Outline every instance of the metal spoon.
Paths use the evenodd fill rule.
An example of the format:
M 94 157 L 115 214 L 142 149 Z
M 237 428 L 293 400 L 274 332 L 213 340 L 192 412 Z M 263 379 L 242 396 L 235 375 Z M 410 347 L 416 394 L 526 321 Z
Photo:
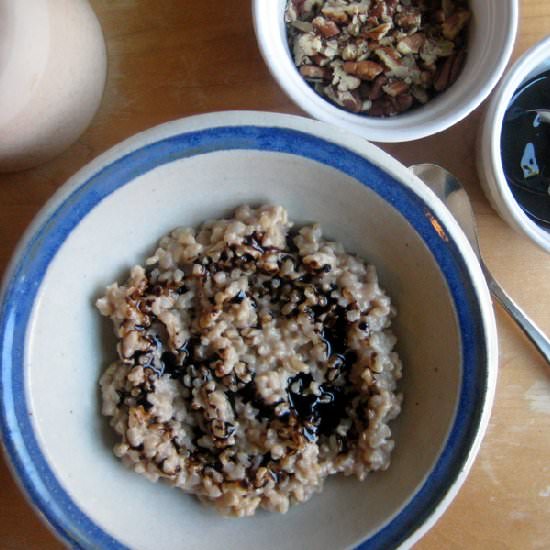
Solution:
M 533 343 L 550 364 L 550 341 L 547 337 L 514 302 L 494 279 L 482 260 L 477 236 L 477 232 L 474 214 L 467 194 L 460 183 L 454 176 L 438 165 L 430 164 L 412 165 L 410 168 L 445 204 L 456 219 L 469 240 L 474 251 L 478 257 L 489 288 L 493 295 L 516 322 L 525 334 Z

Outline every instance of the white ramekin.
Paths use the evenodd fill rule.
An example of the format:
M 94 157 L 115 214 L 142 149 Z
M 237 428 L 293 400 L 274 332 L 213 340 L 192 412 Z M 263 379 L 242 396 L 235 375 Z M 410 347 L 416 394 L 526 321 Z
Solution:
M 90 124 L 101 103 L 107 75 L 107 61 L 106 48 L 100 24 L 88 0 L 0 0 L 0 172 L 8 172 L 30 168 L 54 158 L 74 143 Z
M 284 19 L 286 0 L 253 0 L 253 11 L 256 34 L 260 50 L 271 72 L 283 89 L 298 106 L 315 118 L 335 124 L 370 140 L 380 142 L 403 142 L 418 139 L 443 131 L 463 119 L 485 99 L 497 83 L 511 55 L 517 29 L 518 13 L 518 0 L 471 0 L 471 8 L 474 14 L 470 30 L 468 59 L 458 80 L 444 93 L 420 108 L 391 118 L 381 119 L 351 113 L 337 107 L 317 94 L 300 75 L 295 67 L 288 47 Z
M 480 130 L 477 163 L 481 183 L 487 197 L 500 216 L 516 230 L 525 235 L 546 251 L 550 253 L 550 233 L 538 225 L 528 217 L 513 196 L 505 177 L 502 164 L 501 151 L 501 138 L 503 117 L 515 91 L 527 80 L 545 71 L 550 69 L 550 37 L 547 37 L 529 50 L 517 61 L 503 79 L 493 96 L 487 110 Z

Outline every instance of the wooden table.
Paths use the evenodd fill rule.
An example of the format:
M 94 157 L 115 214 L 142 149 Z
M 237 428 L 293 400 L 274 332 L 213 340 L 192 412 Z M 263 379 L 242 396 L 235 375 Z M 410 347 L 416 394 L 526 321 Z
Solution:
M 252 27 L 249 0 L 222 1 L 218 0 L 91 0 L 103 26 L 109 52 L 109 76 L 103 103 L 91 127 L 70 149 L 56 159 L 36 169 L 0 177 L 0 270 L 4 269 L 24 229 L 51 194 L 80 167 L 117 142 L 159 123 L 193 114 L 226 109 L 252 109 L 301 114 L 272 79 L 259 55 Z M 550 548 L 550 369 L 500 308 L 496 307 L 501 353 L 497 396 L 489 429 L 470 476 L 446 514 L 415 548 L 420 549 Z M 442 135 L 410 143 L 381 146 L 406 164 L 432 162 L 445 166 L 461 179 L 474 202 L 485 260 L 499 281 L 546 333 L 550 334 L 550 257 L 512 230 L 493 212 L 480 189 L 474 163 L 474 142 L 483 107 Z M 25 502 L 4 463 L 0 461 L 0 550 L 46 550 L 63 548 Z M 546 0 L 522 0 L 520 30 L 513 58 L 550 33 L 550 2 Z

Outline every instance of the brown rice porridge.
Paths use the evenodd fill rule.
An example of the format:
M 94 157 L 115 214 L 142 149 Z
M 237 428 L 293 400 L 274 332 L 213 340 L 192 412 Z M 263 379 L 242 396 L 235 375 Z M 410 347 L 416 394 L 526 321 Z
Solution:
M 346 252 L 341 244 L 324 240 L 319 225 L 309 225 L 294 231 L 285 209 L 279 206 L 241 207 L 236 210 L 233 218 L 208 221 L 197 229 L 178 228 L 161 239 L 154 255 L 132 269 L 125 285 L 112 284 L 96 304 L 102 314 L 112 319 L 118 340 L 118 358 L 101 376 L 102 410 L 119 436 L 113 452 L 130 468 L 154 481 L 161 478 L 213 505 L 224 515 L 251 516 L 258 507 L 286 513 L 291 503 L 303 502 L 321 489 L 328 474 L 354 475 L 362 481 L 369 472 L 388 468 L 394 444 L 388 422 L 400 413 L 402 397 L 395 392 L 402 364 L 393 348 L 397 338 L 389 331 L 394 311 L 389 298 L 379 286 L 375 267 Z

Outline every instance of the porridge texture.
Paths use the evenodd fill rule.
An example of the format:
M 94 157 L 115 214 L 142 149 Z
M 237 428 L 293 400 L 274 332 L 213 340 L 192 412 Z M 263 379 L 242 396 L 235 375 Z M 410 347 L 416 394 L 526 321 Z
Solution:
M 369 472 L 388 468 L 393 444 L 389 422 L 400 413 L 401 397 L 395 390 L 402 371 L 390 325 L 394 312 L 389 298 L 379 286 L 375 268 L 345 251 L 341 244 L 324 240 L 317 224 L 293 230 L 285 209 L 276 205 L 254 209 L 244 205 L 236 210 L 233 218 L 208 221 L 195 230 L 179 228 L 162 238 L 155 253 L 141 266 L 134 266 L 124 286 L 114 283 L 96 303 L 101 313 L 112 320 L 118 340 L 118 358 L 101 376 L 102 409 L 120 438 L 113 451 L 129 467 L 155 481 L 161 478 L 208 503 L 227 516 L 251 516 L 259 507 L 285 513 L 291 504 L 304 501 L 322 489 L 324 478 L 337 472 L 363 479 Z

